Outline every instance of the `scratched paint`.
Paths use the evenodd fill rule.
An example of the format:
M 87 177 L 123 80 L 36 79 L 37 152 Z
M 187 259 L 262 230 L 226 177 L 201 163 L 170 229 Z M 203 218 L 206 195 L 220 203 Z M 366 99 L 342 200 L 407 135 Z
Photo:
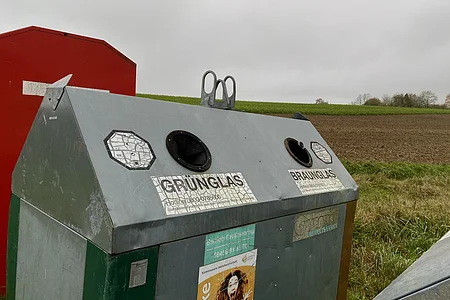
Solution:
M 63 225 L 26 202 L 20 201 L 20 212 L 19 233 L 17 253 L 16 299 L 53 299 L 76 300 L 82 299 L 86 253 L 86 240 Z M 38 252 L 39 259 L 35 259 Z
M 89 215 L 89 219 L 91 227 L 92 234 L 95 236 L 100 233 L 103 222 L 105 215 L 105 210 L 102 202 L 102 198 L 101 193 L 99 191 L 91 193 L 90 198 L 90 203 L 86 209 L 88 211 Z

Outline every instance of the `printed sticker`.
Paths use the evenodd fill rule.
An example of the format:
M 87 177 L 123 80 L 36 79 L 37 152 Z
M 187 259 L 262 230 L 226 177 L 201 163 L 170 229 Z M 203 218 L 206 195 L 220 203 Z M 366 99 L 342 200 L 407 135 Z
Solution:
M 293 170 L 289 170 L 290 175 L 303 195 L 308 195 L 313 194 L 333 191 L 340 190 L 345 188 L 337 176 L 331 168 L 326 169 L 311 169 Z
M 331 155 L 326 148 L 319 143 L 317 142 L 311 142 L 311 149 L 318 159 L 327 164 L 331 164 L 332 162 L 332 157 Z
M 306 214 L 300 214 L 296 216 L 295 221 L 293 236 L 293 242 L 294 242 L 308 238 L 327 232 L 334 230 L 338 227 L 338 207 L 333 209 L 329 209 L 322 211 Z
M 164 208 L 167 215 L 174 215 L 220 208 L 241 205 L 258 202 L 246 181 L 241 173 L 225 173 L 223 174 L 210 174 L 188 175 L 159 177 L 151 176 L 152 180 L 156 188 Z
M 198 286 L 197 300 L 216 299 L 220 299 L 253 300 L 255 275 L 257 256 L 257 249 L 232 257 L 226 259 L 206 266 L 200 267 L 199 271 Z
M 245 226 L 210 234 L 205 237 L 205 242 L 204 265 L 210 264 L 254 249 L 255 229 L 255 224 L 251 225 Z
M 130 275 L 129 288 L 139 287 L 137 286 L 145 285 L 146 281 L 148 263 L 148 259 L 147 259 L 131 263 Z
M 109 156 L 121 165 L 130 170 L 149 170 L 156 158 L 149 143 L 145 140 L 133 132 L 129 131 L 117 131 L 113 130 L 104 140 Z

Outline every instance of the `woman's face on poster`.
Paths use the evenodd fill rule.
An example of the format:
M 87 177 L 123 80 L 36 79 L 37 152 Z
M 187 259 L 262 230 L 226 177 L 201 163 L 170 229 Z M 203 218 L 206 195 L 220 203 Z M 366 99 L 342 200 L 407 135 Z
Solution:
M 239 283 L 239 280 L 237 276 L 232 276 L 229 281 L 228 286 L 228 290 L 227 288 L 228 295 L 230 299 L 234 299 L 234 296 L 235 298 Z

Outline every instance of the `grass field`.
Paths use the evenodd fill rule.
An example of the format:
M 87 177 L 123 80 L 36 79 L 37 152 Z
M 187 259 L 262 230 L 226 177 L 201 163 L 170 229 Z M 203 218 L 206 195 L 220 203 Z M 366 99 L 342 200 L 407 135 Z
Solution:
M 350 105 L 323 104 L 319 105 L 313 104 L 287 103 L 236 101 L 236 105 L 235 110 L 240 111 L 265 114 L 292 114 L 296 112 L 299 112 L 306 115 L 386 115 L 409 114 L 450 114 L 450 109 L 429 109 L 419 108 L 397 107 L 370 106 Z M 199 105 L 200 101 L 200 98 L 161 95 L 147 94 L 137 94 L 137 96 L 142 97 L 194 105 Z
M 348 300 L 367 300 L 372 299 L 450 229 L 449 203 L 450 191 L 450 165 L 434 165 L 402 163 L 365 163 L 343 162 L 360 187 L 360 196 L 356 214 L 349 284 Z

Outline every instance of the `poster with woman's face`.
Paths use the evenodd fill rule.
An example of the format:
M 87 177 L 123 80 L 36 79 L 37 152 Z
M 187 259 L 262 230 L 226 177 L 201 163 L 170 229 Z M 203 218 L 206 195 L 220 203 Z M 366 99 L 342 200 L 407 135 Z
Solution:
M 257 252 L 257 249 L 208 265 L 201 267 L 199 271 L 198 287 L 197 300 L 253 300 Z

